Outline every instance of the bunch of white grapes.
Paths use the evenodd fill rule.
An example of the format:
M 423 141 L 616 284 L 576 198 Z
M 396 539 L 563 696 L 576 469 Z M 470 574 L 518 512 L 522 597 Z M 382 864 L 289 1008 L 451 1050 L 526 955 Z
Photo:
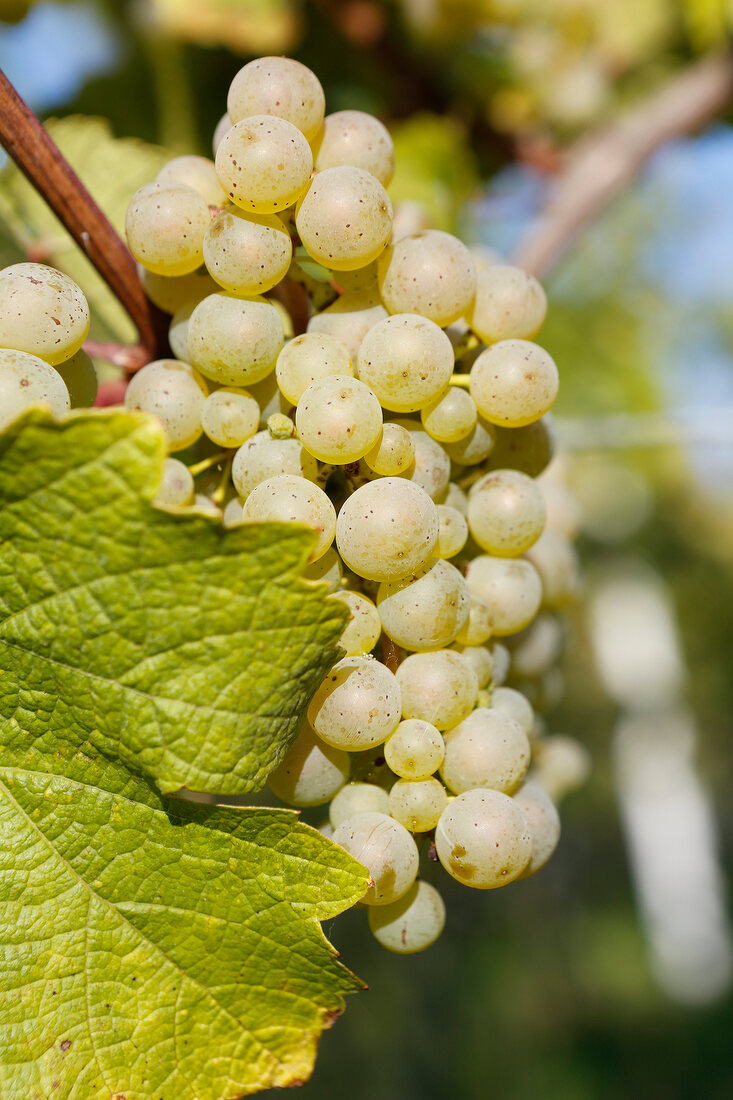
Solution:
M 272 793 L 296 808 L 331 804 L 324 831 L 368 868 L 372 883 L 365 898 L 371 930 L 385 947 L 404 954 L 433 944 L 442 930 L 446 912 L 437 888 L 417 877 L 420 862 L 477 889 L 492 889 L 535 873 L 550 858 L 561 830 L 555 800 L 580 779 L 586 762 L 575 741 L 544 737 L 528 692 L 539 706 L 550 695 L 563 630 L 556 615 L 578 590 L 577 563 L 557 490 L 549 514 L 538 478 L 551 461 L 554 446 L 547 414 L 557 395 L 558 373 L 552 357 L 533 340 L 545 319 L 546 297 L 537 279 L 513 266 L 494 262 L 447 232 L 396 224 L 387 189 L 395 167 L 392 140 L 380 120 L 354 109 L 326 115 L 323 89 L 314 73 L 294 60 L 279 57 L 254 60 L 236 74 L 215 140 L 215 158 L 178 156 L 131 199 L 126 234 L 149 297 L 169 314 L 172 357 L 147 364 L 131 378 L 124 403 L 160 418 L 171 450 L 157 498 L 162 508 L 210 511 L 229 525 L 268 521 L 306 525 L 316 534 L 306 577 L 325 583 L 350 614 L 340 642 L 344 653 L 317 690 L 297 739 L 268 781 Z M 70 289 L 65 313 L 53 304 L 51 328 L 16 321 L 38 266 L 25 264 L 0 274 L 0 343 L 19 350 L 0 352 L 0 372 L 31 369 L 46 371 L 44 399 L 60 412 L 70 399 L 61 378 L 87 332 L 88 314 Z M 204 437 L 226 477 L 216 503 L 196 490 L 196 454 L 188 449 Z M 295 302 L 308 307 L 298 333 L 285 303 Z M 52 272 L 58 297 L 72 283 Z M 510 675 L 526 689 L 505 686 Z

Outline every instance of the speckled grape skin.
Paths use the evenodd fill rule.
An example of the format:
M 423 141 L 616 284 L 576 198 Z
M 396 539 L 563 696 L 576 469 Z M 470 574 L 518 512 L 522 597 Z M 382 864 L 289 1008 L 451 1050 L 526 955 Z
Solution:
M 466 437 L 473 429 L 477 421 L 477 411 L 475 403 L 468 392 L 458 386 L 451 386 L 421 411 L 421 421 L 424 428 L 433 438 L 442 443 L 456 442 Z
M 322 126 L 313 142 L 316 170 L 321 171 L 328 168 L 344 165 L 357 167 L 375 176 L 384 187 L 388 186 L 394 173 L 395 163 L 394 144 L 387 128 L 374 116 L 358 110 L 343 110 L 326 116 Z
M 12 265 L 0 271 L 0 348 L 22 351 L 39 358 L 53 366 L 69 359 L 79 350 L 89 330 L 89 308 L 84 294 L 72 279 L 51 267 L 30 262 Z
M 467 316 L 468 325 L 486 343 L 493 343 L 507 339 L 532 339 L 541 328 L 546 316 L 547 302 L 545 293 L 538 280 L 521 269 L 513 266 L 496 264 L 477 272 L 476 295 Z
M 389 794 L 389 814 L 411 832 L 425 832 L 434 828 L 447 803 L 447 794 L 442 784 L 435 778 L 428 777 L 420 779 L 400 779 L 392 787 Z
M 429 652 L 411 654 L 399 666 L 396 676 L 402 692 L 403 716 L 423 719 L 442 731 L 451 728 L 466 717 L 473 708 L 478 690 L 478 681 L 475 673 L 459 654 L 448 648 Z
M 400 425 L 388 422 L 383 425 L 381 437 L 377 443 L 364 457 L 364 462 L 370 470 L 382 476 L 397 476 L 406 472 L 415 460 L 415 445 L 408 430 Z
M 245 390 L 232 387 L 223 387 L 210 394 L 206 399 L 202 412 L 202 426 L 206 436 L 219 446 L 227 448 L 238 447 L 255 434 L 259 425 L 260 409 L 253 397 Z
M 531 751 L 527 735 L 515 720 L 503 713 L 480 707 L 474 710 L 465 720 L 445 734 L 445 756 L 441 770 L 443 781 L 456 795 L 471 789 L 488 788 L 511 794 L 523 779 L 529 766 Z
M 191 362 L 208 378 L 225 385 L 244 386 L 261 380 L 273 370 L 278 355 L 285 341 L 280 313 L 264 298 L 242 298 L 222 292 L 206 297 L 196 306 L 189 320 L 187 338 Z
M 550 409 L 557 395 L 559 382 L 557 368 L 551 356 L 540 346 L 529 341 L 513 339 L 501 341 L 485 349 L 473 363 L 470 373 L 470 392 L 481 415 L 489 422 L 503 427 L 520 427 L 533 423 Z
M 313 480 L 317 477 L 318 469 L 317 462 L 305 449 L 298 439 L 274 439 L 268 430 L 264 430 L 257 433 L 243 444 L 235 454 L 232 466 L 232 479 L 239 495 L 245 497 L 262 481 L 282 473 L 287 473 Z
M 366 266 L 382 253 L 390 238 L 392 223 L 392 205 L 382 184 L 368 172 L 347 165 L 327 169 L 316 174 L 296 213 L 296 226 L 301 240 L 311 257 L 329 269 L 350 270 Z
M 247 522 L 273 522 L 296 523 L 306 525 L 316 532 L 319 540 L 308 558 L 312 562 L 321 557 L 331 545 L 335 533 L 336 513 L 332 503 L 326 493 L 311 481 L 291 474 L 281 474 L 267 479 L 256 486 L 246 498 L 243 508 L 243 519 Z
M 527 560 L 480 555 L 470 562 L 466 572 L 466 579 L 469 592 L 484 602 L 490 608 L 495 634 L 500 636 L 517 633 L 528 625 L 538 612 L 542 601 L 542 582 L 536 568 Z
M 137 191 L 128 205 L 125 224 L 127 243 L 135 259 L 152 273 L 169 276 L 181 276 L 195 271 L 203 262 L 203 240 L 210 221 L 209 207 L 201 195 L 186 184 L 170 181 L 149 183 Z
M 310 179 L 313 165 L 311 149 L 302 133 L 286 120 L 265 114 L 246 118 L 232 126 L 223 136 L 216 154 L 216 168 L 220 181 L 230 200 L 243 209 L 260 213 L 275 213 L 295 203 L 305 191 Z
M 228 115 L 233 123 L 254 115 L 276 116 L 291 122 L 309 141 L 317 134 L 324 118 L 325 100 L 323 89 L 316 75 L 303 64 L 293 59 L 275 56 L 257 58 L 241 68 L 231 83 L 227 99 Z
M 438 504 L 438 509 L 440 526 L 437 553 L 440 558 L 447 559 L 456 555 L 464 546 L 468 537 L 468 527 L 465 517 L 457 509 L 447 505 Z
M 526 878 L 540 870 L 549 860 L 556 848 L 560 838 L 561 824 L 558 812 L 550 796 L 539 783 L 529 779 L 513 796 L 513 800 L 525 815 L 532 838 L 532 853 L 528 864 L 519 877 Z
M 367 290 L 347 291 L 323 311 L 313 315 L 308 322 L 307 331 L 312 332 L 328 333 L 345 345 L 352 360 L 356 363 L 360 347 L 364 337 L 371 327 L 389 315 L 373 289 Z
M 445 809 L 436 827 L 435 840 L 438 857 L 444 868 L 461 883 L 479 889 L 491 889 L 505 885 L 519 877 L 530 859 L 532 848 L 532 839 L 527 820 L 518 805 L 508 795 L 492 790 L 471 790 L 458 795 Z
M 69 392 L 61 376 L 54 368 L 36 356 L 12 349 L 0 349 L 0 431 L 30 406 L 41 404 L 46 405 L 55 417 L 61 417 L 70 410 Z
M 347 348 L 339 341 L 327 333 L 313 332 L 306 332 L 295 337 L 286 343 L 279 355 L 276 365 L 276 377 L 281 392 L 292 404 L 296 405 L 305 390 L 312 382 L 321 378 L 333 376 L 342 376 L 353 377 L 354 369 Z
M 202 434 L 201 416 L 208 389 L 204 379 L 189 364 L 170 359 L 162 359 L 147 364 L 132 377 L 125 393 L 125 404 L 127 408 L 138 409 L 158 416 L 165 429 L 171 451 L 181 450 L 195 442 Z
M 401 413 L 416 412 L 434 401 L 444 393 L 453 372 L 454 356 L 450 341 L 441 328 L 428 319 L 412 314 L 396 314 L 377 323 L 364 336 L 359 352 L 359 377 L 373 389 L 384 408 Z
M 330 376 L 316 380 L 305 389 L 297 405 L 295 421 L 299 438 L 308 451 L 321 461 L 336 464 L 353 462 L 363 457 L 377 442 L 382 430 L 382 411 L 377 399 L 368 386 L 355 378 Z
M 384 753 L 388 765 L 395 774 L 403 778 L 424 778 L 435 772 L 442 763 L 444 756 L 444 744 L 443 737 L 434 725 L 421 719 L 407 719 L 402 721 L 394 732 L 385 742 Z
M 208 158 L 196 155 L 183 155 L 174 158 L 165 164 L 158 174 L 157 181 L 164 183 L 172 181 L 183 183 L 197 191 L 208 205 L 217 206 L 226 204 L 227 199 L 217 176 L 214 162 Z
M 341 660 L 329 672 L 315 694 L 308 708 L 308 719 L 319 736 L 328 743 L 348 751 L 357 751 L 381 744 L 397 726 L 400 720 L 402 699 L 399 685 L 393 673 L 373 657 L 351 656 Z
M 430 561 L 408 576 L 397 581 L 381 583 L 377 596 L 377 605 L 384 630 L 397 645 L 412 651 L 421 651 L 443 647 L 453 641 L 468 616 L 470 604 L 465 581 L 459 570 L 449 563 L 439 559 Z
M 279 765 L 269 776 L 267 782 L 269 788 L 284 802 L 299 807 L 321 805 L 334 797 L 348 779 L 350 771 L 350 756 L 345 752 L 327 745 L 320 740 L 308 724 L 304 723 L 296 739 Z
M 275 286 L 287 273 L 292 258 L 292 241 L 286 228 L 279 216 L 250 213 L 233 206 L 220 212 L 209 225 L 203 241 L 203 256 L 208 270 L 218 284 L 231 293 L 245 297 L 259 295 Z
M 344 649 L 347 656 L 368 654 L 374 647 L 380 636 L 382 627 L 380 617 L 375 605 L 371 600 L 359 593 L 347 590 L 333 594 L 332 598 L 344 603 L 349 610 L 350 618 L 339 640 L 339 645 Z
M 360 487 L 342 505 L 338 515 L 336 538 L 338 549 L 345 564 L 360 576 L 374 580 L 385 581 L 409 574 L 429 558 L 437 542 L 439 523 L 436 506 L 424 490 L 404 479 L 384 477 Z
M 367 867 L 374 884 L 369 889 L 362 900 L 367 906 L 379 906 L 388 904 L 396 900 L 408 891 L 416 879 L 419 861 L 418 851 L 413 838 L 405 828 L 385 814 L 377 813 L 361 813 L 346 819 L 334 832 L 333 841 L 343 847 L 358 861 Z
M 383 301 L 390 313 L 417 313 L 432 320 L 443 328 L 465 314 L 471 303 L 475 292 L 476 276 L 474 261 L 468 249 L 458 238 L 438 230 L 427 230 L 400 239 L 383 253 L 379 262 L 379 285 Z
M 471 487 L 468 500 L 468 524 L 473 538 L 483 550 L 492 555 L 504 557 L 515 557 L 527 550 L 537 541 L 545 525 L 546 513 L 542 491 L 535 481 L 519 471 L 511 470 L 498 470 L 487 474 Z

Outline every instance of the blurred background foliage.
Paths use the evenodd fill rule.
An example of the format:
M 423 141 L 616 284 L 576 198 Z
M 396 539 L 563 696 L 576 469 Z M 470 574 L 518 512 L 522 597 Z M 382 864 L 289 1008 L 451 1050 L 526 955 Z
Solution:
M 165 150 L 208 152 L 230 80 L 243 60 L 264 52 L 288 52 L 314 68 L 325 86 L 329 111 L 353 106 L 379 114 L 393 131 L 398 165 L 391 196 L 416 201 L 415 216 L 509 256 L 545 200 L 547 189 L 569 150 L 707 53 L 726 49 L 733 19 L 730 0 L 93 0 L 48 3 L 0 0 L 0 65 L 41 116 L 57 115 L 53 134 L 117 225 L 129 194 L 155 173 Z M 314 1077 L 302 1090 L 306 1097 L 396 1100 L 497 1097 L 507 1100 L 695 1100 L 733 1097 L 733 1006 L 722 960 L 721 980 L 707 997 L 686 997 L 666 986 L 650 950 L 650 927 L 635 894 L 611 752 L 620 708 L 604 688 L 587 611 L 577 607 L 563 666 L 567 692 L 548 716 L 549 729 L 579 737 L 594 757 L 591 781 L 563 804 L 564 841 L 538 878 L 489 895 L 447 888 L 449 924 L 438 947 L 412 959 L 385 955 L 368 934 L 361 912 L 338 918 L 325 931 L 371 987 L 324 1038 Z M 694 767 L 711 809 L 725 882 L 730 884 L 733 823 L 733 262 L 733 133 L 725 108 L 705 133 L 661 148 L 544 279 L 552 308 L 540 340 L 557 359 L 563 381 L 555 419 L 566 446 L 565 477 L 579 500 L 579 543 L 590 593 L 620 563 L 644 564 L 664 581 L 685 665 L 684 697 L 696 724 Z M 94 301 L 96 336 L 130 339 L 128 322 L 11 168 L 0 177 L 0 262 L 47 257 L 85 283 Z M 682 905 L 686 882 L 668 904 Z

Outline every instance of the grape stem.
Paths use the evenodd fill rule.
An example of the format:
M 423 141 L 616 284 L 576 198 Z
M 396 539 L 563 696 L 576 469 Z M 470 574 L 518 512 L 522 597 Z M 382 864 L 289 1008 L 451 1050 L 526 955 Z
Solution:
M 132 372 L 153 359 L 165 357 L 169 353 L 167 339 L 167 318 L 147 299 L 137 274 L 136 264 L 126 245 L 84 186 L 40 122 L 19 95 L 4 73 L 0 69 L 0 143 L 67 230 L 126 310 L 137 327 L 140 340 L 137 346 L 125 349 L 127 362 L 117 364 Z

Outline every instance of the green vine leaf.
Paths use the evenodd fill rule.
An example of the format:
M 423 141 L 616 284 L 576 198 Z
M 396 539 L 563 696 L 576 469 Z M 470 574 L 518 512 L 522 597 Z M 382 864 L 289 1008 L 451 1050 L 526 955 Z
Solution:
M 308 529 L 287 525 L 249 525 L 228 531 L 210 517 L 172 514 L 152 507 L 165 453 L 163 431 L 154 419 L 135 414 L 98 412 L 77 415 L 56 424 L 43 412 L 31 412 L 0 437 L 0 722 L 3 744 L 21 752 L 28 738 L 87 740 L 97 752 L 154 781 L 164 794 L 182 788 L 231 795 L 259 789 L 291 744 L 311 695 L 340 652 L 337 643 L 347 615 L 340 602 L 324 599 L 325 587 L 308 584 L 300 576 L 315 536 Z

